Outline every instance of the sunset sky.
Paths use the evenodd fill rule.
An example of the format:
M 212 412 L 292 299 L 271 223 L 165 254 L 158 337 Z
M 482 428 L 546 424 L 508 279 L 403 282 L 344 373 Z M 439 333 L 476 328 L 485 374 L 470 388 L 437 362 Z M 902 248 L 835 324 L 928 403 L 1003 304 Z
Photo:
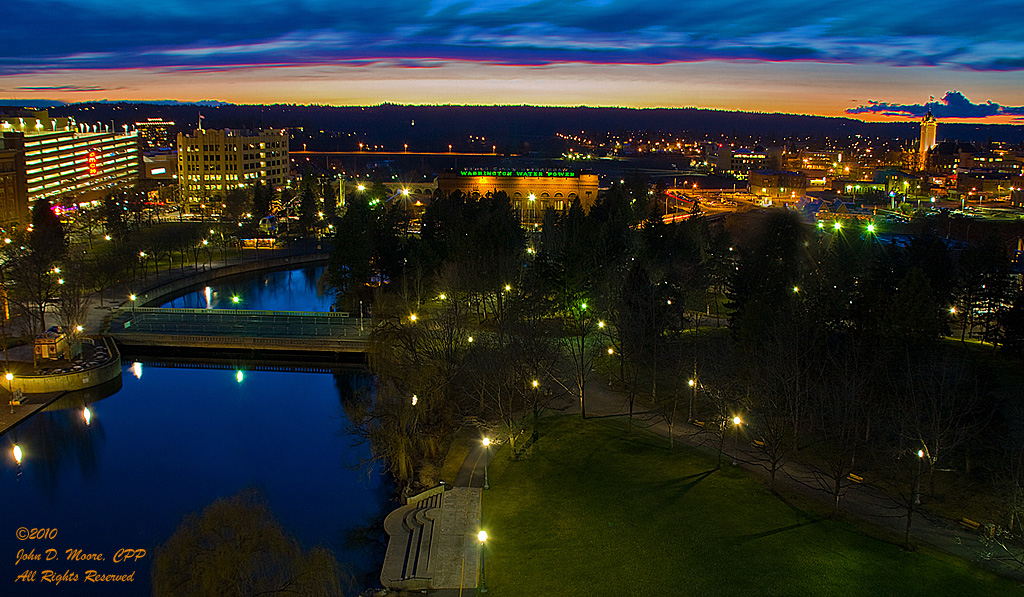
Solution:
M 156 3 L 125 0 L 7 0 L 0 32 L 0 97 L 7 99 L 79 101 L 100 100 L 219 100 L 228 102 L 368 105 L 386 102 L 413 104 L 514 104 L 713 108 L 858 117 L 867 120 L 915 119 L 928 108 L 947 121 L 1024 123 L 1024 28 L 1019 27 L 1024 7 L 1018 0 L 897 2 L 695 1 L 554 0 L 534 1 L 384 0 L 359 2 L 315 0 L 164 0 Z

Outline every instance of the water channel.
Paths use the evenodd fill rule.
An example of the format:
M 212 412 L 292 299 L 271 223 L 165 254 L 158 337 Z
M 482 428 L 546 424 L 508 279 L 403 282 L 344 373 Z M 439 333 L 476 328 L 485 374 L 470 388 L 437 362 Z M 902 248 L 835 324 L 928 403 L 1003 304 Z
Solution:
M 259 490 L 277 521 L 307 549 L 319 543 L 333 550 L 349 583 L 346 595 L 377 584 L 383 552 L 376 542 L 381 531 L 367 531 L 386 513 L 392 488 L 377 473 L 358 468 L 370 451 L 351 437 L 339 397 L 354 384 L 366 383 L 365 372 L 355 367 L 330 374 L 252 371 L 233 367 L 225 369 L 168 368 L 125 363 L 120 384 L 92 395 L 68 396 L 0 438 L 3 455 L 0 461 L 0 541 L 0 595 L 149 595 L 152 555 L 172 534 L 185 515 L 198 512 L 218 498 L 230 497 L 246 487 Z M 326 311 L 331 301 L 316 294 L 317 268 L 259 274 L 214 284 L 168 302 L 175 307 Z M 82 580 L 87 569 L 110 575 L 135 572 L 134 581 L 113 587 Z M 79 581 L 54 585 L 41 579 L 44 570 L 78 573 Z M 113 556 L 121 549 L 145 549 L 147 555 L 139 561 L 115 563 Z M 67 561 L 67 549 L 103 554 L 103 562 Z M 54 530 L 43 540 L 18 540 L 18 528 Z M 34 549 L 44 560 L 15 564 L 17 553 Z M 10 453 L 15 441 L 24 449 L 23 463 L 17 467 Z M 26 570 L 39 570 L 34 582 L 12 582 Z M 82 411 L 87 403 L 92 417 L 87 425 Z M 46 562 L 47 548 L 56 550 L 57 558 Z

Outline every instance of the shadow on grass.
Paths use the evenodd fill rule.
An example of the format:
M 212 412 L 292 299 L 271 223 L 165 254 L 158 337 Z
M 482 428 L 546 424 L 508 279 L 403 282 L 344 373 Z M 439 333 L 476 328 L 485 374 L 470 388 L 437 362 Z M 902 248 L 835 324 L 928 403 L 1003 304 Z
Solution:
M 756 533 L 734 537 L 726 539 L 726 542 L 736 545 L 741 545 L 757 539 L 765 538 L 777 534 L 793 530 L 820 522 L 817 520 L 805 520 L 805 521 L 778 528 Z
M 654 484 L 650 483 L 645 485 L 645 491 L 658 493 L 666 492 L 669 503 L 654 509 L 655 512 L 659 511 L 664 512 L 674 507 L 678 506 L 678 500 L 684 496 L 701 482 L 717 471 L 714 469 L 710 469 L 699 473 L 696 473 Z

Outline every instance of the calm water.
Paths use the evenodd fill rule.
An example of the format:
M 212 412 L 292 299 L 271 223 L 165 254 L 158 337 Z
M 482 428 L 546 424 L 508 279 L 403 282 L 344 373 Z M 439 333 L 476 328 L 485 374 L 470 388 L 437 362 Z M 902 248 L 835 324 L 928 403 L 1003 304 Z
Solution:
M 236 370 L 204 370 L 125 366 L 120 391 L 90 404 L 92 423 L 85 425 L 82 399 L 65 401 L 52 411 L 40 413 L 0 439 L 4 452 L 0 464 L 0 554 L 7 562 L 0 566 L 0 595 L 149 595 L 149 564 L 155 547 L 169 538 L 186 513 L 198 512 L 218 498 L 231 496 L 247 486 L 261 491 L 278 522 L 307 547 L 321 543 L 333 549 L 342 567 L 360 578 L 359 589 L 378 582 L 380 549 L 352 546 L 350 539 L 363 527 L 374 524 L 386 511 L 391 488 L 374 472 L 354 470 L 368 455 L 368 446 L 354 444 L 338 397 L 347 388 L 367 382 L 362 370 L 354 369 L 333 375 L 244 371 L 239 382 Z M 213 290 L 219 297 L 239 292 L 248 308 L 313 310 L 319 303 L 315 291 L 315 272 L 297 271 L 271 274 Z M 59 585 L 11 582 L 26 569 L 78 572 L 80 580 Z M 93 569 L 110 574 L 136 571 L 133 585 L 106 586 L 82 583 L 83 571 Z M 44 554 L 47 547 L 56 549 L 60 559 L 14 566 L 19 549 Z M 17 541 L 17 527 L 58 529 L 53 540 Z M 135 564 L 114 564 L 113 555 L 121 548 L 146 549 L 149 555 Z M 67 562 L 67 549 L 104 553 L 105 563 Z M 26 453 L 21 468 L 15 467 L 10 448 L 16 440 Z
M 318 296 L 316 290 L 317 280 L 324 270 L 322 266 L 273 272 L 258 275 L 229 278 L 210 284 L 208 294 L 205 287 L 196 289 L 161 306 L 180 308 L 250 309 L 262 310 L 329 311 L 334 298 L 327 296 Z M 238 302 L 233 302 L 232 297 L 238 297 Z

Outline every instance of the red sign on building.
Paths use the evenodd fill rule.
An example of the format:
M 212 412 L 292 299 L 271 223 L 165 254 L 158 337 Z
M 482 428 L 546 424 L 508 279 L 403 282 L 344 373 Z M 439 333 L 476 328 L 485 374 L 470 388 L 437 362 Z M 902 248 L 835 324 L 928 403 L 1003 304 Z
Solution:
M 89 172 L 90 176 L 95 176 L 98 172 L 98 155 L 96 151 L 90 151 L 88 155 L 88 164 Z

